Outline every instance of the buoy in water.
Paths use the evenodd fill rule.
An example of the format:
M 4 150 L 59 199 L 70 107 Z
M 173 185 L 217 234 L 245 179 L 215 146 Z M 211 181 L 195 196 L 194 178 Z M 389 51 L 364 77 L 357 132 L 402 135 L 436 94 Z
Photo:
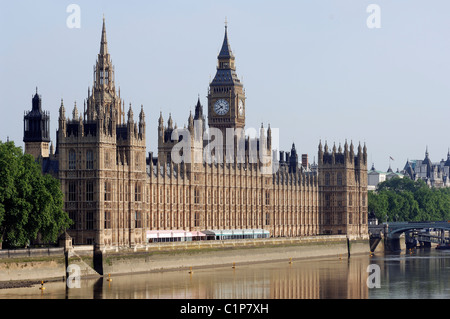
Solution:
M 232 268 L 235 269 L 235 262 L 233 262 Z
M 108 274 L 108 278 L 107 281 L 111 282 L 112 280 L 110 276 L 110 274 Z
M 191 268 L 190 266 L 189 274 L 193 274 L 192 266 Z
M 44 281 L 41 281 L 41 287 L 38 289 L 42 290 L 45 290 L 44 283 Z

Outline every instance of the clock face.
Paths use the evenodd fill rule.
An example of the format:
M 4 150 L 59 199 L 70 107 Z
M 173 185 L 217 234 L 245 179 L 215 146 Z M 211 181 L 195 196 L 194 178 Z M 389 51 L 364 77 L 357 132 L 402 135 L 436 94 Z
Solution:
M 244 108 L 243 101 L 241 100 L 239 100 L 238 105 L 238 111 L 240 116 L 242 116 L 244 113 Z
M 217 101 L 216 102 L 214 105 L 214 110 L 216 114 L 220 115 L 224 115 L 228 113 L 229 109 L 229 104 L 226 100 L 222 99 L 221 99 Z

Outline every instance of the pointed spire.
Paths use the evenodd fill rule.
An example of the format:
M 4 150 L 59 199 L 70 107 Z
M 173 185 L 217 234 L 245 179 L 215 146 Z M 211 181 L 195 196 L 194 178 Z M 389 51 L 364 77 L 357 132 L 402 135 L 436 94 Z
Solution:
M 63 98 L 61 98 L 61 103 L 60 107 L 59 112 L 60 119 L 65 119 L 65 110 L 63 102 Z
M 158 121 L 159 125 L 159 127 L 163 127 L 164 122 L 163 121 L 162 111 L 160 111 L 160 116 Z
M 450 149 L 449 147 L 447 155 L 447 159 L 444 165 L 445 166 L 450 166 Z
M 168 129 L 173 129 L 173 121 L 171 115 L 171 113 L 169 113 L 168 125 Z
M 32 110 L 36 112 L 42 112 L 41 105 L 41 99 L 38 93 L 38 89 L 36 86 L 36 92 L 32 99 Z
M 223 44 L 219 54 L 218 58 L 230 58 L 234 57 L 229 44 L 228 39 L 227 31 L 228 25 L 227 27 L 227 22 L 225 22 L 225 32 Z
M 103 17 L 103 24 L 102 31 L 101 42 L 100 51 L 100 55 L 104 55 L 108 54 L 107 43 L 106 33 L 105 20 L 104 15 Z
M 262 122 L 261 124 L 260 133 L 260 139 L 263 140 L 265 139 L 265 130 Z
M 195 110 L 194 120 L 202 120 L 203 118 L 203 106 L 201 104 L 200 100 L 200 96 L 198 96 L 198 100 L 196 105 Z
M 76 100 L 74 103 L 73 116 L 73 120 L 78 120 L 78 110 L 76 104 Z
M 139 116 L 140 122 L 144 122 L 145 120 L 145 115 L 143 107 L 143 105 L 141 105 L 141 110 Z
M 134 122 L 133 119 L 133 113 L 131 105 L 131 102 L 129 105 L 129 110 L 127 116 L 128 114 L 128 123 L 132 123 Z
M 388 173 L 393 172 L 392 167 L 391 169 L 391 164 L 389 164 L 389 167 L 387 171 Z
M 192 111 L 190 111 L 190 114 L 188 120 L 188 128 L 189 130 L 193 129 L 194 125 L 194 121 L 192 115 Z

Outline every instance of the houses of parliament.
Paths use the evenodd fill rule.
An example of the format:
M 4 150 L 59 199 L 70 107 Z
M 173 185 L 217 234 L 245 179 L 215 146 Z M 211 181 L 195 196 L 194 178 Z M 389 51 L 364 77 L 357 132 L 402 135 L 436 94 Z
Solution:
M 51 174 L 59 179 L 64 197 L 64 208 L 74 223 L 67 231 L 75 244 L 92 244 L 104 249 L 111 247 L 137 247 L 166 234 L 192 234 L 193 238 L 209 233 L 243 230 L 262 230 L 271 237 L 312 236 L 326 234 L 345 234 L 349 239 L 368 238 L 367 213 L 367 146 L 347 144 L 337 146 L 319 143 L 317 166 L 300 163 L 294 143 L 290 152 L 272 152 L 272 129 L 261 127 L 259 137 L 251 138 L 244 135 L 246 112 L 246 96 L 243 84 L 237 75 L 234 56 L 229 43 L 226 25 L 223 44 L 218 55 L 217 72 L 208 89 L 206 112 L 198 99 L 194 114 L 190 114 L 183 129 L 176 128 L 170 116 L 165 123 L 161 112 L 158 122 L 158 155 L 146 152 L 146 119 L 143 105 L 135 115 L 132 105 L 126 106 L 116 88 L 114 69 L 108 49 L 104 19 L 100 47 L 93 73 L 93 82 L 83 106 L 75 105 L 70 113 L 61 99 L 55 147 L 50 140 L 50 114 L 43 110 L 41 97 L 37 91 L 32 100 L 32 110 L 24 114 L 24 136 L 25 152 L 34 156 L 40 162 L 43 172 Z M 212 132 L 215 132 L 215 147 L 211 148 Z M 217 138 L 223 132 L 223 140 Z

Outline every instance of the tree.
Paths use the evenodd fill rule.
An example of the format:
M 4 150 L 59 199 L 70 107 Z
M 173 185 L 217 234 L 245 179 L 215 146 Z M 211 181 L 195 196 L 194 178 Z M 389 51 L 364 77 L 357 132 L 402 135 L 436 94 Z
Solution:
M 368 211 L 374 213 L 376 218 L 380 221 L 384 221 L 383 222 L 387 220 L 389 203 L 388 205 L 388 198 L 385 192 L 376 193 L 372 191 L 368 191 Z
M 368 201 L 369 212 L 373 212 L 380 221 L 429 221 L 450 220 L 450 189 L 446 188 L 440 189 L 428 187 L 422 180 L 414 181 L 406 177 L 404 178 L 393 178 L 379 184 L 376 192 L 369 192 Z
M 31 155 L 23 154 L 21 148 L 15 146 L 13 142 L 0 143 L 0 244 L 4 242 L 13 247 L 24 247 L 31 241 L 36 239 L 39 233 L 45 242 L 56 242 L 59 234 L 70 226 L 71 221 L 67 213 L 63 211 L 63 196 L 58 181 L 50 175 L 43 175 L 40 166 Z

